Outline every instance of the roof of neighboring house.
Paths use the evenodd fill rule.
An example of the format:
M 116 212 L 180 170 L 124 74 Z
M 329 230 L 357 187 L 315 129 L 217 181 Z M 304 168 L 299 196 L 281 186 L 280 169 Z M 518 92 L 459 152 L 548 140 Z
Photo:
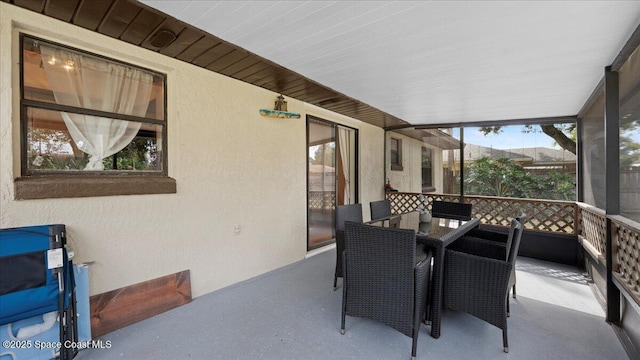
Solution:
M 514 152 L 518 152 L 529 157 L 533 158 L 535 163 L 564 162 L 576 162 L 576 155 L 564 149 L 556 149 L 541 147 L 536 147 L 532 148 L 525 148 L 517 150 L 513 149 L 509 150 Z
M 521 162 L 525 162 L 537 164 L 562 163 L 575 163 L 576 159 L 576 155 L 564 149 L 555 149 L 543 147 L 539 147 L 515 149 L 498 149 L 471 144 L 465 144 L 464 153 L 465 157 L 465 161 L 470 161 L 479 159 L 485 157 L 492 159 L 506 158 Z M 459 161 L 459 154 L 456 153 L 454 157 Z
M 393 131 L 398 133 L 436 147 L 446 150 L 458 149 L 460 145 L 459 140 L 448 134 L 438 129 L 398 129 Z

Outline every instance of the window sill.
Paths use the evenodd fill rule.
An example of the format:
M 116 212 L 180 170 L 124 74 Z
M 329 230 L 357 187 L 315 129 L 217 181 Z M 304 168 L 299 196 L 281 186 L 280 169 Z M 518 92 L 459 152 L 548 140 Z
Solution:
M 14 196 L 15 200 L 87 197 L 126 195 L 157 194 L 165 194 L 176 193 L 176 180 L 169 177 L 162 176 L 51 176 L 44 177 L 22 177 L 15 180 L 14 185 L 15 192 Z
M 402 165 L 392 164 L 391 166 L 391 170 L 394 171 L 403 171 L 403 167 Z

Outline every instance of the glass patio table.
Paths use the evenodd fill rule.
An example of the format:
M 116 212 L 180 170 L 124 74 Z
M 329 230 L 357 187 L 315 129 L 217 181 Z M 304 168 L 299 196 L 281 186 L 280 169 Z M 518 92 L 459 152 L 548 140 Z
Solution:
M 431 284 L 431 301 L 427 312 L 430 316 L 431 324 L 431 336 L 437 339 L 440 335 L 442 306 L 444 265 L 444 260 L 445 248 L 471 230 L 479 225 L 479 219 L 475 218 L 467 221 L 433 217 L 430 222 L 421 222 L 419 213 L 415 211 L 367 222 L 367 224 L 375 225 L 396 227 L 406 229 L 412 229 L 416 231 L 416 242 L 424 245 L 432 250 L 434 259 Z

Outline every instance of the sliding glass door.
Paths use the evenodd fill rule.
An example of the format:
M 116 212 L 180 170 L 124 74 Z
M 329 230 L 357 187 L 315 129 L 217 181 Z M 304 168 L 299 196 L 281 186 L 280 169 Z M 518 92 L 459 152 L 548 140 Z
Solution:
M 311 250 L 325 245 L 334 241 L 335 233 L 335 211 L 336 205 L 348 204 L 357 202 L 356 160 L 357 130 L 312 117 L 307 118 L 307 146 L 308 168 L 307 180 L 308 186 L 308 235 L 307 248 Z

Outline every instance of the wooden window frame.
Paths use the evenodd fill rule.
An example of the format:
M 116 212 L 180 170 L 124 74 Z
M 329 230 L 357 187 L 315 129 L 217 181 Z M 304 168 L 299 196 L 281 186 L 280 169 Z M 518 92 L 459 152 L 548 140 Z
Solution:
M 390 137 L 390 147 L 389 145 L 390 153 L 390 160 L 391 170 L 394 171 L 403 171 L 402 152 L 402 139 L 397 138 L 393 137 Z M 393 152 L 391 145 L 394 141 L 397 142 L 397 161 L 395 164 L 393 161 L 392 151 Z
M 434 153 L 433 149 L 428 147 L 422 146 L 421 149 L 421 176 L 422 188 L 422 192 L 431 192 L 435 191 L 435 188 L 433 184 L 434 179 L 433 172 L 433 153 Z M 431 174 L 431 180 L 430 184 L 429 184 L 425 186 L 424 181 L 424 166 L 422 166 L 423 157 L 423 153 L 428 150 L 431 166 L 430 170 Z
M 124 195 L 176 193 L 176 181 L 168 176 L 168 152 L 167 131 L 168 127 L 167 106 L 167 78 L 165 74 L 87 51 L 33 36 L 25 33 L 19 33 L 20 59 L 20 162 L 21 176 L 14 181 L 14 199 L 19 200 Z M 142 171 L 133 173 L 122 171 L 60 171 L 34 172 L 29 170 L 27 166 L 27 108 L 38 108 L 58 111 L 71 110 L 78 112 L 102 116 L 111 114 L 84 108 L 80 109 L 64 105 L 25 99 L 24 82 L 24 67 L 23 50 L 25 37 L 37 41 L 50 44 L 76 52 L 103 59 L 115 63 L 134 68 L 145 70 L 163 78 L 164 106 L 163 120 L 159 120 L 119 114 L 112 114 L 114 118 L 156 124 L 162 126 L 162 171 Z

